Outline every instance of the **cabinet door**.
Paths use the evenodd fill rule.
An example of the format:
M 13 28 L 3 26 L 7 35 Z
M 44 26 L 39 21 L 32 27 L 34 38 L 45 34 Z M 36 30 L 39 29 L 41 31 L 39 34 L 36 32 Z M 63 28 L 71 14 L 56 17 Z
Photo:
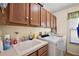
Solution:
M 41 8 L 41 25 L 42 27 L 46 27 L 46 10 L 43 8 Z
M 40 56 L 46 52 L 47 50 L 48 52 L 48 45 L 47 45 L 43 47 L 38 50 L 38 56 Z
M 51 28 L 54 28 L 54 18 L 52 14 L 51 17 Z
M 53 16 L 53 27 L 55 30 L 55 16 Z
M 6 23 L 8 19 L 8 10 L 9 6 L 6 6 L 8 7 L 4 9 L 4 14 L 2 13 L 2 9 L 0 7 L 0 24 L 6 24 Z
M 54 25 L 54 29 L 56 33 L 57 30 L 57 23 L 56 16 L 54 16 L 54 23 L 53 21 Z
M 57 20 L 55 16 L 55 28 L 57 31 Z
M 10 20 L 8 21 L 15 23 L 25 24 L 26 23 L 25 18 L 25 4 L 23 3 L 14 3 L 10 4 Z
M 50 27 L 51 23 L 50 25 L 51 16 L 49 12 L 47 12 L 47 27 Z
M 31 5 L 30 3 L 30 25 L 36 26 L 40 26 L 40 6 L 37 4 L 32 3 Z
M 48 56 L 48 51 L 47 51 L 45 52 L 40 56 Z
M 54 15 L 54 27 L 56 30 L 56 17 Z

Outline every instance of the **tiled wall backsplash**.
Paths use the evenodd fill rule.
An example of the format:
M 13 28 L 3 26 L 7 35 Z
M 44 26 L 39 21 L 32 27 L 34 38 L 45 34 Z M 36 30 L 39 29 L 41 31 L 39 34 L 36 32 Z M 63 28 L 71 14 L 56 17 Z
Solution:
M 19 34 L 19 37 L 26 36 L 31 32 L 34 33 L 38 34 L 40 32 L 44 33 L 45 32 L 50 32 L 52 30 L 49 28 L 45 28 L 35 27 L 31 27 L 19 26 L 14 26 L 4 25 L 0 25 L 0 31 L 4 32 L 5 33 L 10 32 L 12 38 L 13 37 L 15 36 L 15 32 L 19 32 L 18 36 Z

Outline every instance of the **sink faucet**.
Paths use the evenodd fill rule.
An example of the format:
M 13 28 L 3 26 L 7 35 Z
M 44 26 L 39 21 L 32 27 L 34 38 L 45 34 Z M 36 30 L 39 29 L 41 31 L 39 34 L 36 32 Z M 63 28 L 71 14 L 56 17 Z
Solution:
M 24 36 L 22 36 L 21 41 L 26 41 L 28 39 Z

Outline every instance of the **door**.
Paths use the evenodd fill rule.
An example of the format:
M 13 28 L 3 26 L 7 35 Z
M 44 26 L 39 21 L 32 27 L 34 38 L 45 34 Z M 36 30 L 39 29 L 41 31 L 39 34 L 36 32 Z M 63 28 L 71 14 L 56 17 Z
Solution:
M 52 14 L 51 17 L 51 28 L 54 28 L 54 18 Z
M 46 27 L 46 19 L 47 15 L 46 14 L 46 10 L 43 8 L 41 8 L 41 25 L 42 27 Z
M 10 4 L 10 20 L 9 21 L 13 23 L 26 24 L 25 17 L 25 12 L 26 8 L 25 10 L 25 4 L 23 3 L 14 3 Z
M 40 26 L 40 6 L 37 4 L 33 3 L 31 4 L 30 5 L 30 25 L 36 26 Z
M 50 25 L 51 15 L 47 10 L 47 27 L 50 27 L 51 23 Z

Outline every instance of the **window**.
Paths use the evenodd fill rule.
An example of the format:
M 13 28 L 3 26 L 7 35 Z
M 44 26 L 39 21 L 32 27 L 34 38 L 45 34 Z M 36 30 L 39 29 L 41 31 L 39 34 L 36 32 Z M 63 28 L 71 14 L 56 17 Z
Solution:
M 69 20 L 69 24 L 70 36 L 70 43 L 74 43 L 79 44 L 79 40 L 78 33 L 78 28 L 77 30 L 79 22 L 79 18 L 74 18 Z

